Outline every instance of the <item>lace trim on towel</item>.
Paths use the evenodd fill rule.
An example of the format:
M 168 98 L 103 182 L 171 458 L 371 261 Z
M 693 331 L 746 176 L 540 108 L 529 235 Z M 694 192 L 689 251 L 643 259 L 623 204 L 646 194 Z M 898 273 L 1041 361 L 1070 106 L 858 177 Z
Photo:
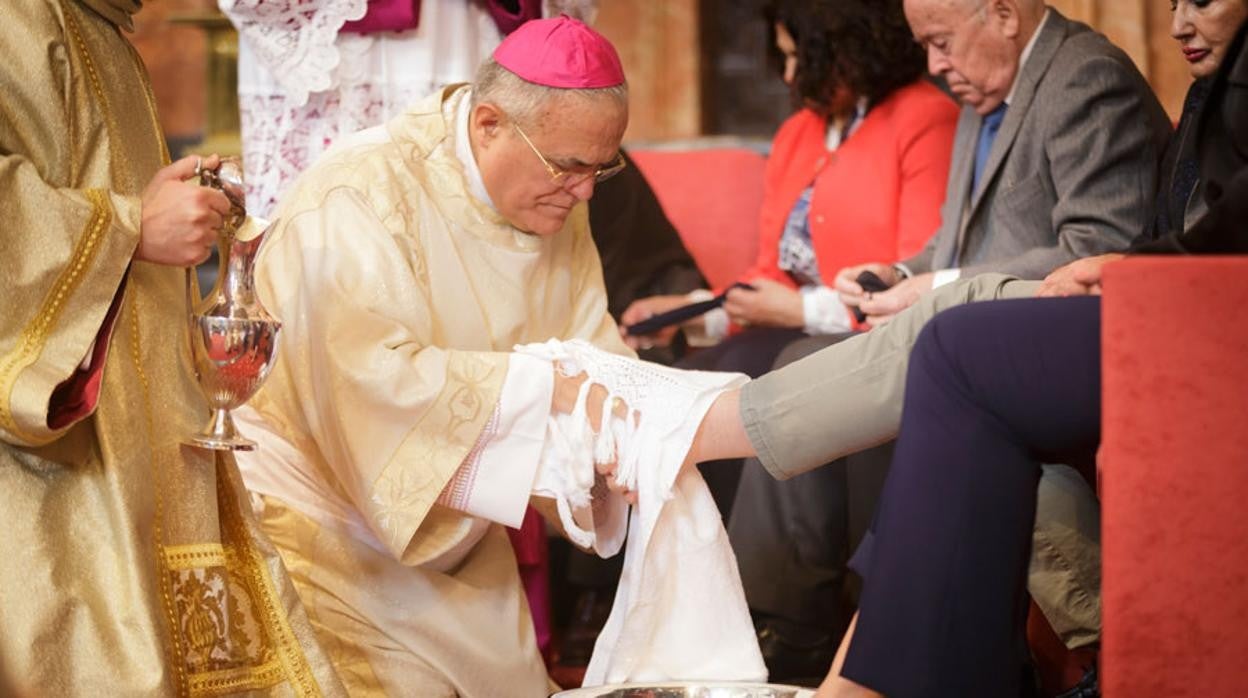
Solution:
M 583 548 L 595 547 L 596 532 L 576 521 L 576 513 L 592 506 L 595 485 L 601 485 L 594 465 L 615 463 L 614 479 L 629 490 L 650 489 L 640 495 L 652 494 L 660 501 L 668 499 L 681 459 L 667 465 L 675 469 L 640 480 L 642 464 L 651 469 L 663 461 L 665 440 L 680 432 L 690 442 L 682 444 L 687 451 L 701 416 L 697 407 L 709 405 L 708 396 L 743 383 L 746 376 L 723 373 L 713 374 L 676 370 L 605 352 L 582 340 L 555 341 L 515 346 L 515 351 L 551 361 L 565 376 L 587 373 L 570 414 L 554 414 L 549 420 L 543 460 L 539 473 L 539 486 L 555 498 L 560 519 L 569 538 Z M 593 384 L 599 384 L 607 390 L 599 411 L 606 416 L 606 424 L 592 425 L 588 416 L 589 393 Z M 618 398 L 630 408 L 626 416 L 611 414 Z

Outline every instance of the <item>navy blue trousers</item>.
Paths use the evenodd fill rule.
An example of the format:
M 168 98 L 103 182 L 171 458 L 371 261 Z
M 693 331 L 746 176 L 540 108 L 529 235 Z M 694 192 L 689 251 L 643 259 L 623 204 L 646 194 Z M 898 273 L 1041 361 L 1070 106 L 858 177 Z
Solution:
M 857 626 L 842 675 L 894 698 L 938 696 L 1014 697 L 1023 692 L 1027 571 L 1041 462 L 1061 462 L 1079 466 L 1093 463 L 1100 433 L 1100 306 L 1098 297 L 985 302 L 953 308 L 933 318 L 920 335 L 911 356 L 899 440 L 872 528 L 850 564 L 865 578 Z

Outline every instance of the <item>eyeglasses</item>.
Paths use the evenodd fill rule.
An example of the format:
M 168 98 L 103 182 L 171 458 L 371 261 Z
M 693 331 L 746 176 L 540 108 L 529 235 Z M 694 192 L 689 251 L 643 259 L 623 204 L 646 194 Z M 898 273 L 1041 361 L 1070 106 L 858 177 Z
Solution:
M 517 123 L 513 119 L 512 124 L 516 131 L 539 159 L 549 174 L 553 183 L 558 184 L 566 189 L 571 189 L 592 178 L 595 183 L 600 183 L 612 177 L 625 169 L 627 163 L 621 154 L 617 152 L 616 156 L 608 163 L 591 171 L 581 172 L 564 170 L 551 163 L 536 147 Z

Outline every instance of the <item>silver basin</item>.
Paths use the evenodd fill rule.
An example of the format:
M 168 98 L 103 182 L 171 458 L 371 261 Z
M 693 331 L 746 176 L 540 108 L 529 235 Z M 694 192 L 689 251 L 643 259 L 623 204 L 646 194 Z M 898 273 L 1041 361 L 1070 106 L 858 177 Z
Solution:
M 736 682 L 663 682 L 651 684 L 608 685 L 570 690 L 555 694 L 552 698 L 812 698 L 815 692 L 811 689 L 777 684 L 744 683 Z

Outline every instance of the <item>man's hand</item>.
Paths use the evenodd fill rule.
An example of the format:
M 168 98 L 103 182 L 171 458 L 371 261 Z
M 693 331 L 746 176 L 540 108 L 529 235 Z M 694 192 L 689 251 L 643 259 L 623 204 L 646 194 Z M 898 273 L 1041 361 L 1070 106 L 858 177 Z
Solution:
M 748 282 L 754 289 L 736 287 L 729 290 L 723 308 L 734 322 L 743 326 L 755 325 L 759 326 L 789 328 L 801 328 L 805 326 L 805 321 L 802 297 L 798 291 L 776 281 L 766 278 L 756 278 Z
M 555 367 L 554 372 L 555 381 L 551 408 L 552 412 L 571 414 L 575 408 L 576 400 L 582 386 L 588 375 L 583 372 L 575 376 L 567 376 Z M 604 385 L 594 383 L 590 387 L 586 403 L 586 412 L 592 426 L 596 432 L 601 428 L 603 404 L 609 395 Z M 612 412 L 615 417 L 623 419 L 628 415 L 628 406 L 624 401 L 617 399 L 612 407 Z
M 1105 264 L 1121 259 L 1126 255 L 1119 253 L 1111 253 L 1077 260 L 1055 270 L 1046 277 L 1037 292 L 1037 297 L 1058 297 L 1096 295 L 1101 294 L 1101 282 L 1102 270 Z
M 679 328 L 678 326 L 669 326 L 649 335 L 641 336 L 634 336 L 626 334 L 626 327 L 690 303 L 685 295 L 658 295 L 636 300 L 630 304 L 621 316 L 619 326 L 621 335 L 626 345 L 635 350 L 646 349 L 656 346 L 669 346 Z M 701 320 L 697 318 L 692 322 Z
M 229 201 L 221 192 L 186 181 L 195 175 L 195 167 L 200 158 L 190 155 L 161 169 L 153 176 L 141 195 L 141 217 L 140 240 L 134 256 L 136 260 L 171 266 L 188 267 L 199 263 L 208 257 L 230 208 Z M 220 162 L 216 155 L 202 160 L 204 168 L 211 169 Z
M 588 377 L 584 372 L 575 376 L 565 376 L 558 368 L 554 368 L 554 389 L 552 397 L 551 413 L 571 414 L 575 408 L 577 397 L 582 385 Z M 603 428 L 603 404 L 608 397 L 607 389 L 600 384 L 594 383 L 590 387 L 586 403 L 586 414 L 592 428 L 596 433 Z M 608 463 L 596 463 L 595 468 L 598 473 L 606 477 L 608 485 L 612 491 L 621 493 L 629 503 L 635 503 L 637 499 L 636 493 L 627 489 L 614 479 L 617 465 L 615 461 Z M 611 408 L 612 415 L 617 418 L 630 419 L 631 411 L 624 401 L 617 398 Z
M 866 323 L 873 327 L 887 323 L 894 316 L 912 305 L 925 293 L 932 289 L 934 277 L 933 273 L 924 273 L 903 280 L 886 291 L 878 293 L 867 293 L 859 304 L 859 308 L 867 315 Z
M 896 269 L 891 265 L 876 263 L 869 263 L 856 266 L 843 268 L 838 272 L 834 281 L 834 289 L 838 292 L 843 303 L 850 306 L 858 306 L 866 298 L 867 292 L 858 284 L 856 279 L 863 271 L 870 271 L 890 286 L 897 284 L 901 279 Z

